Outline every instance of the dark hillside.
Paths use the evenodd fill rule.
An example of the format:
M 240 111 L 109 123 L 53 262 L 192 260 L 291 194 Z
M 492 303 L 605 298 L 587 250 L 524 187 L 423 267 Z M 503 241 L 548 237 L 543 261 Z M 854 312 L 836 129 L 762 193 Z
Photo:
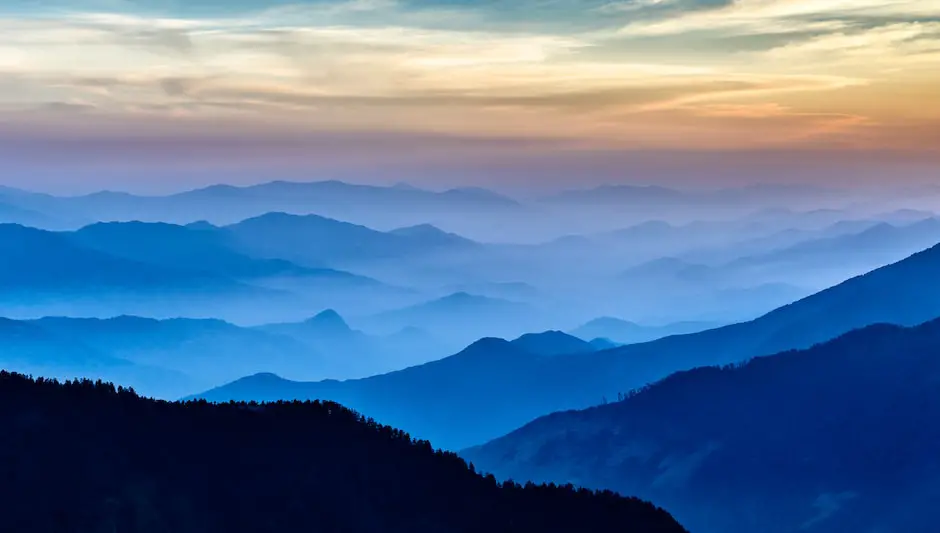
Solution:
M 638 500 L 565 487 L 499 484 L 491 477 L 481 477 L 456 455 L 433 450 L 427 442 L 415 441 L 403 432 L 380 425 L 334 403 L 210 404 L 204 402 L 172 403 L 142 399 L 129 390 L 89 381 L 62 384 L 1 372 L 0 381 L 0 509 L 3 532 L 58 533 L 363 532 L 569 532 L 680 533 L 684 531 L 666 512 Z

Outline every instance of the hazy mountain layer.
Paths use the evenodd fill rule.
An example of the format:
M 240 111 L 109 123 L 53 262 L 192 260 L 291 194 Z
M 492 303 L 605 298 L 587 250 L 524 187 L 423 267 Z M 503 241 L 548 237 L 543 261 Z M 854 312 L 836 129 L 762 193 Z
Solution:
M 808 347 L 859 327 L 882 322 L 911 325 L 940 316 L 940 286 L 932 282 L 940 268 L 940 247 L 935 247 L 777 310 L 755 320 L 693 334 L 668 337 L 656 341 L 592 353 L 547 357 L 531 354 L 507 342 L 496 340 L 481 341 L 451 358 L 364 380 L 346 382 L 298 383 L 266 379 L 260 384 L 250 377 L 204 394 L 208 400 L 321 398 L 334 399 L 358 409 L 369 411 L 382 421 L 400 426 L 442 446 L 455 449 L 478 444 L 506 433 L 535 418 L 554 411 L 590 407 L 623 392 L 660 379 L 673 372 L 699 366 L 731 363 L 788 349 Z M 447 421 L 461 420 L 458 426 Z
M 49 318 L 26 321 L 3 320 L 0 330 L 0 368 L 50 377 L 67 378 L 81 377 L 117 379 L 145 394 L 167 399 L 174 399 L 254 373 L 273 372 L 298 379 L 346 378 L 361 377 L 402 368 L 442 356 L 447 350 L 432 336 L 415 331 L 400 332 L 386 337 L 375 337 L 350 329 L 336 312 L 325 312 L 303 323 L 244 328 L 218 320 L 173 319 L 159 320 L 129 316 L 106 319 Z

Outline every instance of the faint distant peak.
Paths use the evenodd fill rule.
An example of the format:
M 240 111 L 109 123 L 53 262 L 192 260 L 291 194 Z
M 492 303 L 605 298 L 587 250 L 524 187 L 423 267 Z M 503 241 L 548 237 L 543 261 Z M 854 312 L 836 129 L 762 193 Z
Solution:
M 133 232 L 137 234 L 142 231 L 153 233 L 158 232 L 175 232 L 184 231 L 186 227 L 166 222 L 148 222 L 133 220 L 129 221 L 114 221 L 98 222 L 90 224 L 79 229 L 76 233 L 84 233 L 107 232 L 114 235 L 118 232 Z
M 638 192 L 671 195 L 681 194 L 680 191 L 662 186 L 654 185 L 637 185 L 615 184 L 604 184 L 591 190 L 602 192 L 610 192 L 614 191 L 632 193 Z
M 596 351 L 600 351 L 612 349 L 616 348 L 621 346 L 621 344 L 604 337 L 600 337 L 592 339 L 589 343 Z
M 332 309 L 328 309 L 319 313 L 305 322 L 309 325 L 314 325 L 321 328 L 329 329 L 335 331 L 346 331 L 350 330 L 349 325 L 338 312 Z
M 27 192 L 20 189 L 10 187 L 6 186 L 0 185 L 0 194 L 18 195 Z
M 674 229 L 677 227 L 672 224 L 666 221 L 660 220 L 649 220 L 636 225 L 632 228 L 639 229 Z
M 125 199 L 135 197 L 135 195 L 128 192 L 122 191 L 103 190 L 79 196 L 79 198 L 90 199 Z
M 490 190 L 485 188 L 469 186 L 462 187 L 457 187 L 446 190 L 444 193 L 450 193 L 473 194 L 480 195 L 497 197 L 501 195 Z
M 899 227 L 886 222 L 880 222 L 857 234 L 855 237 L 858 238 L 885 237 L 892 235 L 898 231 Z
M 531 333 L 523 335 L 511 342 L 515 346 L 534 354 L 546 356 L 552 356 L 590 352 L 595 350 L 588 342 L 572 335 L 556 330 L 550 330 L 539 333 Z
M 940 220 L 936 217 L 932 216 L 915 222 L 906 227 L 910 228 L 927 229 L 932 229 L 937 228 L 940 224 Z
M 471 357 L 483 355 L 489 356 L 490 355 L 503 354 L 507 352 L 514 352 L 518 350 L 512 343 L 502 338 L 491 337 L 487 337 L 478 340 L 472 343 L 454 357 Z
M 196 192 L 200 191 L 205 192 L 223 192 L 221 193 L 239 191 L 245 188 L 229 184 L 214 184 L 192 192 Z
M 598 317 L 586 323 L 585 326 L 624 326 L 641 328 L 641 326 L 637 323 L 619 318 L 606 316 L 608 317 Z
M 495 303 L 508 303 L 508 301 L 474 294 L 464 291 L 459 291 L 452 294 L 439 298 L 436 302 L 444 304 L 458 304 Z
M 686 274 L 690 277 L 705 275 L 712 270 L 711 267 L 686 261 L 675 257 L 662 257 L 632 267 L 624 271 L 620 277 L 635 277 L 663 275 L 672 276 Z
M 392 190 L 393 189 L 405 191 L 418 192 L 425 192 L 424 190 L 410 184 L 406 182 L 398 182 L 391 186 Z
M 686 196 L 683 192 L 673 189 L 656 185 L 606 184 L 592 188 L 567 190 L 556 194 L 547 199 L 555 201 L 565 201 L 569 200 L 599 202 L 642 200 L 648 201 L 653 200 L 673 200 L 680 199 Z
M 185 226 L 186 227 L 193 230 L 214 230 L 219 228 L 206 220 L 201 220 L 194 222 L 190 223 Z
M 470 244 L 475 242 L 460 235 L 445 231 L 431 224 L 426 223 L 417 225 L 399 228 L 389 231 L 389 234 L 412 238 L 431 239 L 442 242 Z
M 679 228 L 668 222 L 661 220 L 651 220 L 611 232 L 614 236 L 655 236 L 662 235 Z
M 249 224 L 276 224 L 297 223 L 302 222 L 307 224 L 316 223 L 331 223 L 347 225 L 354 225 L 349 223 L 336 220 L 314 214 L 307 214 L 301 215 L 288 213 L 280 211 L 274 211 L 246 219 L 234 225 Z
M 577 234 L 569 234 L 554 238 L 546 244 L 563 245 L 585 245 L 592 244 L 594 241 L 590 238 L 586 236 Z
M 406 235 L 410 236 L 415 235 L 455 235 L 444 231 L 439 228 L 438 227 L 428 223 L 421 224 L 393 229 L 389 233 L 401 235 Z
M 268 372 L 263 372 L 241 378 L 231 383 L 230 385 L 239 385 L 243 384 L 260 385 L 269 385 L 274 386 L 290 382 L 290 381 L 276 374 Z
M 439 194 L 443 196 L 466 199 L 477 201 L 481 201 L 493 204 L 519 205 L 517 201 L 507 196 L 488 189 L 477 187 L 457 187 L 445 191 Z
M 519 337 L 512 342 L 532 340 L 537 339 L 547 341 L 574 340 L 581 340 L 573 336 L 558 330 L 549 330 L 544 332 L 534 333 L 528 333 Z

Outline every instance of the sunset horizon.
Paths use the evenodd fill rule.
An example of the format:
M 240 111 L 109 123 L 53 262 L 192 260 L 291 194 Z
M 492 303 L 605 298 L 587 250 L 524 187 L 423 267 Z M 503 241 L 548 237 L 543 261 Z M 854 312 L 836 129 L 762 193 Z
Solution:
M 353 172 L 366 162 L 391 168 L 457 170 L 485 159 L 523 170 L 545 156 L 575 161 L 595 151 L 622 162 L 636 152 L 714 153 L 744 160 L 752 153 L 797 153 L 823 165 L 872 153 L 934 166 L 940 159 L 940 70 L 940 7 L 933 0 L 864 0 L 708 1 L 662 0 L 494 3 L 375 0 L 217 3 L 154 0 L 81 2 L 60 0 L 45 2 L 14 2 L 0 8 L 0 131 L 4 154 L 35 175 L 55 174 L 56 160 L 82 168 L 131 168 L 140 163 L 191 173 L 206 169 L 225 171 L 227 165 L 320 177 Z M 722 174 L 718 164 L 708 174 Z

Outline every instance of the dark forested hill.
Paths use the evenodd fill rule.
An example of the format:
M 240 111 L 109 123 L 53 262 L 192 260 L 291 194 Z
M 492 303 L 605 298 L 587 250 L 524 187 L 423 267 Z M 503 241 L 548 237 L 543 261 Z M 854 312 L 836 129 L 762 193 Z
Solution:
M 680 533 L 686 531 L 665 512 L 638 500 L 565 487 L 500 484 L 492 477 L 482 477 L 454 454 L 435 452 L 427 442 L 414 441 L 407 434 L 372 422 L 334 403 L 250 405 L 243 404 L 167 403 L 142 399 L 127 390 L 88 381 L 62 385 L 1 372 L 0 381 L 0 469 L 0 505 L 5 533 L 56 533 L 67 532 L 177 533 L 442 532 L 565 532 Z
M 783 353 L 724 368 L 702 368 L 673 375 L 622 401 L 591 409 L 548 415 L 500 439 L 464 453 L 483 470 L 512 478 L 569 482 L 637 494 L 666 506 L 685 524 L 698 533 L 866 533 L 887 532 L 928 533 L 936 531 L 940 512 L 935 506 L 940 491 L 940 320 L 909 329 L 888 325 L 873 325 L 804 351 Z

